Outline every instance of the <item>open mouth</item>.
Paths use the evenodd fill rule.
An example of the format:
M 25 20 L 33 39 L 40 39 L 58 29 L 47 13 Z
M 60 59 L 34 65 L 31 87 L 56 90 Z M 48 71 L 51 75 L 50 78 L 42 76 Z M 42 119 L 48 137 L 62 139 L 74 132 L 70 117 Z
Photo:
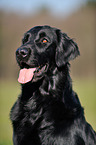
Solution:
M 29 83 L 27 82 L 34 81 L 35 82 L 44 76 L 44 75 L 47 71 L 49 66 L 47 63 L 45 65 L 36 67 L 33 68 L 28 65 L 29 64 L 23 63 L 22 63 L 19 75 L 18 82 L 22 84 Z

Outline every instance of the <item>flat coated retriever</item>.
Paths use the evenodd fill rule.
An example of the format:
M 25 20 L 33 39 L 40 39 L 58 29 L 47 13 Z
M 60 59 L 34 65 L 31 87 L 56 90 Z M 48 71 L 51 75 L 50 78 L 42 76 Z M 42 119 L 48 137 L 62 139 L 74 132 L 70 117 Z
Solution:
M 37 26 L 26 32 L 22 41 L 22 45 L 17 49 L 16 54 L 16 58 L 18 63 L 20 67 L 20 72 L 18 80 L 22 85 L 22 92 L 21 94 L 12 108 L 10 114 L 13 127 L 13 139 L 14 145 L 96 145 L 96 134 L 93 130 L 91 126 L 87 123 L 84 116 L 83 109 L 79 101 L 77 94 L 73 91 L 72 87 L 72 83 L 69 72 L 69 65 L 70 67 L 69 61 L 74 59 L 80 54 L 76 43 L 64 33 L 62 33 L 59 29 L 53 28 L 49 26 Z

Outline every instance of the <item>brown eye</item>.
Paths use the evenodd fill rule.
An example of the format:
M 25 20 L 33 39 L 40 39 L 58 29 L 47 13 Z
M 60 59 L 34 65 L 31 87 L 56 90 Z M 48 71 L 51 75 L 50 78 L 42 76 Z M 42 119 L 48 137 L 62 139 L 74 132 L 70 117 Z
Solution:
M 48 40 L 44 38 L 42 41 L 42 43 L 47 43 L 48 41 Z

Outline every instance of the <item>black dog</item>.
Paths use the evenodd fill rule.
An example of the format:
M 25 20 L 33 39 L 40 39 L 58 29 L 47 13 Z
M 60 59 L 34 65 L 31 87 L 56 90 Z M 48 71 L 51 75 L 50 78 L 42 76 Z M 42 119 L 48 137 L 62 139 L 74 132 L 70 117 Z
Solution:
M 11 111 L 11 117 L 13 128 L 13 139 L 14 145 L 96 145 L 96 134 L 91 127 L 86 121 L 84 117 L 83 108 L 82 108 L 77 95 L 72 89 L 72 84 L 71 79 L 69 73 L 69 61 L 75 58 L 79 55 L 79 51 L 76 43 L 71 39 L 64 33 L 62 33 L 59 29 L 53 28 L 49 26 L 38 26 L 29 30 L 25 35 L 22 41 L 21 47 L 17 49 L 16 54 L 16 58 L 19 65 L 21 69 L 18 81 L 22 84 L 22 92 L 20 96 L 14 105 Z

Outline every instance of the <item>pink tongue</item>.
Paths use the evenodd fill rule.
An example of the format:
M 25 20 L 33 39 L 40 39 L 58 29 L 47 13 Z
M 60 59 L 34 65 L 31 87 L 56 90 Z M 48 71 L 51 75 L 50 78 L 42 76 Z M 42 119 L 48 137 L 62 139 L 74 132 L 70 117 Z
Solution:
M 24 84 L 32 80 L 34 72 L 36 69 L 37 68 L 32 68 L 28 69 L 24 68 L 25 69 L 21 69 L 19 75 L 18 82 L 22 84 Z

